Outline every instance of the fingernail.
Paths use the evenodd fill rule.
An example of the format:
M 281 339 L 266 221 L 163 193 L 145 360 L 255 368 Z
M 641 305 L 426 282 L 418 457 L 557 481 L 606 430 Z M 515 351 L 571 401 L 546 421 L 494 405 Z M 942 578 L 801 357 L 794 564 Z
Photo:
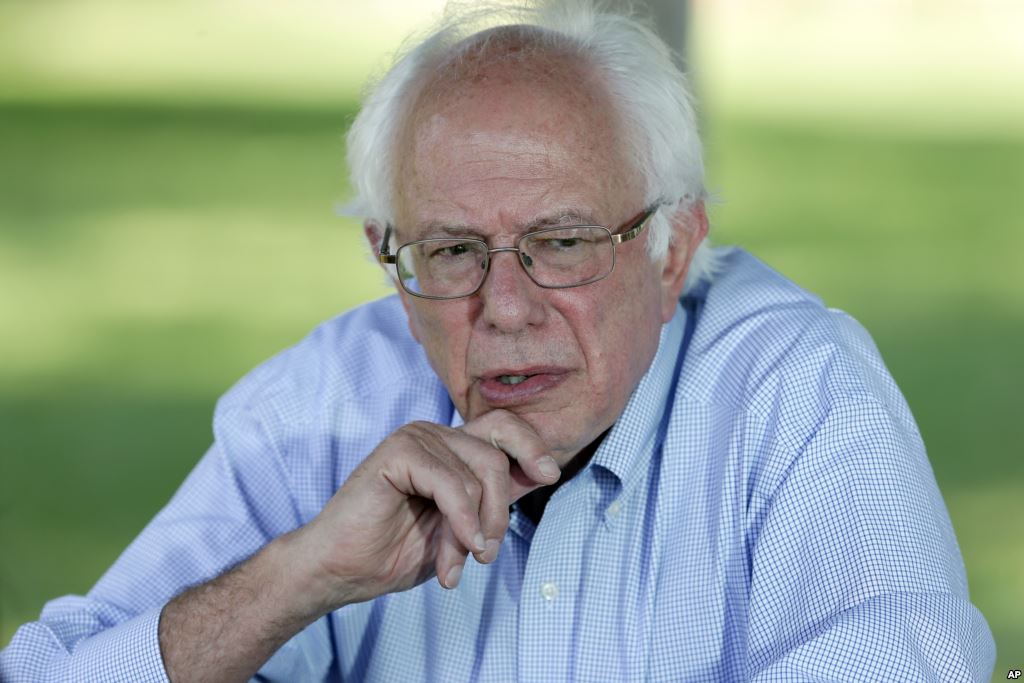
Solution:
M 482 553 L 486 550 L 486 546 L 484 536 L 478 532 L 474 538 L 474 551 L 478 553 Z
M 560 470 L 555 460 L 549 456 L 545 456 L 539 460 L 537 464 L 538 468 L 543 475 L 548 478 L 555 478 L 559 476 Z
M 491 539 L 486 542 L 486 549 L 483 555 L 487 560 L 487 562 L 491 562 L 495 560 L 500 549 L 501 541 L 497 539 Z
M 457 565 L 449 571 L 445 579 L 445 586 L 450 589 L 455 588 L 459 581 L 463 568 L 461 565 Z

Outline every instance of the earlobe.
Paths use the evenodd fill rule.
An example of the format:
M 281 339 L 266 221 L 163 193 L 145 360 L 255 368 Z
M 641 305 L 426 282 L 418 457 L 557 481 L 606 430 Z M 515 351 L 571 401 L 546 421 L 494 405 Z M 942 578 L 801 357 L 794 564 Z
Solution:
M 706 236 L 708 231 L 708 220 L 703 202 L 697 202 L 691 206 L 679 209 L 670 219 L 671 223 L 672 237 L 664 261 L 662 273 L 662 314 L 663 322 L 668 322 L 674 314 L 677 302 L 681 294 L 693 254 Z

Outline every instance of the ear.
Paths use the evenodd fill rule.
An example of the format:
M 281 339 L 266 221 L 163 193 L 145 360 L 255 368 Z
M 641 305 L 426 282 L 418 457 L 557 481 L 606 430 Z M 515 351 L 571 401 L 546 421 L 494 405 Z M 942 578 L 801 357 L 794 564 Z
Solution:
M 664 261 L 661 277 L 662 301 L 662 319 L 666 323 L 673 317 L 677 303 L 682 291 L 693 254 L 708 233 L 708 222 L 704 203 L 699 201 L 687 207 L 680 207 L 670 218 L 671 228 L 670 241 Z
M 383 236 L 384 230 L 379 222 L 373 219 L 366 219 L 363 224 L 364 234 L 372 252 L 375 255 L 379 253 Z
M 405 310 L 410 331 L 412 335 L 418 342 L 422 343 L 418 331 L 415 308 L 412 304 L 412 298 L 401 286 L 398 282 L 393 280 L 395 286 L 401 302 Z M 384 233 L 384 229 L 378 221 L 372 219 L 368 219 L 363 222 L 364 233 L 371 249 L 373 255 L 379 254 Z M 388 269 L 382 263 L 382 268 Z M 391 277 L 390 271 L 387 277 Z

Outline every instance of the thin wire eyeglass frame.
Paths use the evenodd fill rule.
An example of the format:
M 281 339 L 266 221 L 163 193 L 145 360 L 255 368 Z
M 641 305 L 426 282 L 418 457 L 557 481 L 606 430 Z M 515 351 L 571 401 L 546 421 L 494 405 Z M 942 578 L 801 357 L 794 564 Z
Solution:
M 491 261 L 491 254 L 502 252 L 517 252 L 518 261 L 527 275 L 537 286 L 547 289 L 566 289 L 594 283 L 608 277 L 614 270 L 616 259 L 616 247 L 620 244 L 634 239 L 639 236 L 662 204 L 658 203 L 627 222 L 614 233 L 605 226 L 595 225 L 577 225 L 559 226 L 526 233 L 519 238 L 514 247 L 500 247 L 490 248 L 484 240 L 474 238 L 433 238 L 409 242 L 399 247 L 395 254 L 390 254 L 389 243 L 393 228 L 389 223 L 386 227 L 378 256 L 378 263 L 394 266 L 396 270 L 396 277 L 404 291 L 415 297 L 432 300 L 453 300 L 473 296 L 481 289 L 490 271 Z M 580 282 L 566 285 L 548 285 L 538 282 L 530 271 L 525 259 L 529 255 L 521 248 L 525 241 L 546 233 L 582 228 L 594 228 L 602 230 L 608 234 L 612 247 L 611 263 L 607 271 L 599 276 L 590 278 Z M 449 242 L 454 239 L 464 242 L 482 244 L 483 268 L 484 273 L 477 287 L 468 293 L 455 296 L 439 296 L 422 294 L 409 289 L 398 272 L 400 251 L 408 247 L 439 242 Z

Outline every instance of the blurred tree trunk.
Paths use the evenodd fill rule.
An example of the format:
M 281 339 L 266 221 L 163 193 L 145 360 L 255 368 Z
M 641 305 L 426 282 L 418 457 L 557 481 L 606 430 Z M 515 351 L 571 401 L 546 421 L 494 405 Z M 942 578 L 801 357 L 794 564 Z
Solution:
M 689 0 L 641 0 L 635 4 L 637 9 L 652 18 L 654 27 L 660 36 L 675 53 L 675 59 L 678 66 L 687 72 L 685 64 L 690 5 Z
M 693 67 L 694 58 L 690 51 L 689 32 L 692 26 L 692 2 L 688 0 L 638 0 L 632 5 L 641 15 L 649 17 L 656 32 L 673 52 L 673 58 L 678 68 L 687 76 L 690 92 L 699 102 L 700 80 Z M 704 116 L 704 107 L 697 107 L 697 114 L 703 137 L 708 134 L 708 122 Z

